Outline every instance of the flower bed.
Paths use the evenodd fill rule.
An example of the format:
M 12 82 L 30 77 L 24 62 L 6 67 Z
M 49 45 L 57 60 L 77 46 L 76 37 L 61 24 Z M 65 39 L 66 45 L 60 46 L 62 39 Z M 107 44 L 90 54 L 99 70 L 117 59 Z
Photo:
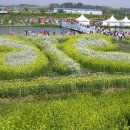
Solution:
M 74 61 L 72 60 L 74 59 L 70 58 L 67 56 L 61 51 L 56 47 L 55 43 L 58 42 L 56 39 L 49 37 L 45 37 L 47 38 L 43 38 L 42 41 L 44 47 L 44 51 L 50 59 L 52 63 L 53 69 L 57 72 L 61 74 L 65 74 L 66 76 L 66 74 L 79 73 L 81 69 L 80 70 L 80 65 Z
M 92 92 L 98 90 L 105 90 L 110 87 L 119 88 L 129 88 L 130 86 L 130 75 L 99 75 L 101 76 L 95 75 L 90 75 L 92 76 L 83 77 L 79 76 L 73 77 L 65 76 L 67 77 L 42 77 L 36 78 L 29 80 L 24 79 L 5 81 L 0 81 L 0 97 L 15 97 L 39 94 L 49 94 L 53 95 L 54 94 L 58 94 L 66 92 L 70 93 L 87 92 Z
M 11 48 L 14 50 L 7 52 L 1 52 L 1 56 L 2 56 L 0 61 L 1 61 L 0 67 L 0 71 L 1 75 L 0 74 L 0 79 L 17 78 L 35 76 L 33 75 L 37 74 L 43 69 L 47 66 L 48 62 L 45 56 L 36 48 L 35 47 L 28 44 L 26 44 L 17 40 L 11 40 L 3 38 L 0 38 L 0 47 L 6 47 Z
M 100 46 L 102 47 L 109 46 L 109 43 L 106 41 L 100 38 L 92 37 L 88 37 L 86 38 L 82 38 L 77 41 L 78 42 L 73 45 L 76 47 L 77 51 L 78 50 L 82 53 L 88 56 L 94 57 L 97 58 L 109 59 L 119 61 L 126 61 L 130 62 L 130 54 L 121 52 L 109 52 L 111 51 L 107 52 L 103 52 L 91 50 L 90 51 L 89 46 Z
M 129 59 L 130 61 L 130 55 L 127 53 L 117 52 L 113 52 L 114 49 L 115 51 L 117 47 L 116 43 L 115 45 L 111 43 L 112 39 L 111 37 L 107 38 L 106 36 L 96 35 L 92 35 L 92 37 L 95 37 L 93 42 L 93 38 L 90 38 L 91 35 L 87 35 L 89 36 L 74 36 L 68 40 L 68 41 L 63 44 L 62 49 L 66 54 L 81 64 L 83 67 L 88 68 L 92 70 L 110 72 L 130 72 L 130 64 Z M 98 46 L 100 43 L 100 46 L 108 46 L 109 50 L 113 45 L 113 49 L 112 52 L 102 52 L 97 49 L 97 51 L 91 50 L 91 47 L 89 49 L 89 46 L 96 46 L 94 45 Z M 109 48 L 109 43 L 111 47 Z M 102 38 L 103 40 L 103 41 L 101 40 Z M 97 39 L 96 41 L 94 40 Z

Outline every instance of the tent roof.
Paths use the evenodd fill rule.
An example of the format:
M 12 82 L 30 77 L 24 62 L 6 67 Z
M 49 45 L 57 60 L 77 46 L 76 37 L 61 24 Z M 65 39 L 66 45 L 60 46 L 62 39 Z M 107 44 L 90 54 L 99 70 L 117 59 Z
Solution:
M 127 16 L 123 19 L 121 20 L 119 21 L 121 22 L 130 22 L 130 21 Z
M 115 17 L 113 15 L 107 20 L 105 21 L 114 22 L 118 22 L 117 18 L 116 20 Z
M 82 14 L 79 18 L 76 19 L 77 21 L 82 22 L 83 20 L 83 22 L 87 21 L 91 21 L 88 19 Z

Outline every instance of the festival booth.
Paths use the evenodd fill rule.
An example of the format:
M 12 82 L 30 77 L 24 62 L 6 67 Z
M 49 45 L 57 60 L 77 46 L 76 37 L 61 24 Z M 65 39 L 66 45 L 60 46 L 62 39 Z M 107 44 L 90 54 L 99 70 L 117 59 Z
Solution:
M 90 25 L 90 20 L 88 19 L 82 14 L 80 17 L 74 20 L 72 19 L 68 19 L 62 20 L 61 25 L 61 27 L 70 29 L 84 33 L 91 33 L 96 31 L 96 29 L 90 26 L 87 25 Z
M 90 25 L 90 20 L 88 19 L 82 14 L 79 18 L 75 19 L 80 23 L 78 24 L 89 25 Z
M 120 26 L 130 26 L 130 21 L 127 17 L 127 16 L 122 20 L 120 20 Z
M 112 15 L 110 19 L 103 21 L 103 26 L 120 26 L 120 22 L 116 19 L 115 19 L 113 15 Z

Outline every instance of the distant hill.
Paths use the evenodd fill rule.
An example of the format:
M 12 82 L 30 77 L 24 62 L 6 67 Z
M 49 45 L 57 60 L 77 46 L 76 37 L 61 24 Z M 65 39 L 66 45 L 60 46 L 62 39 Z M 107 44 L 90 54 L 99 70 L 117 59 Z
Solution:
M 34 5 L 24 4 L 20 4 L 16 6 L 22 6 L 35 7 L 40 7 L 38 5 Z
M 0 7 L 40 7 L 38 5 L 34 5 L 24 4 L 20 4 L 18 5 L 0 5 Z

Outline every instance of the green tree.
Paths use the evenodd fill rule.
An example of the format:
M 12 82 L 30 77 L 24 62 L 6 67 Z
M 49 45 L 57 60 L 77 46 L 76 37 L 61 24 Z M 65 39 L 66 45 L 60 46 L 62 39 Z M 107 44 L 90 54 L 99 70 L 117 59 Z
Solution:
M 74 6 L 77 8 L 83 8 L 83 4 L 82 3 L 78 3 Z

